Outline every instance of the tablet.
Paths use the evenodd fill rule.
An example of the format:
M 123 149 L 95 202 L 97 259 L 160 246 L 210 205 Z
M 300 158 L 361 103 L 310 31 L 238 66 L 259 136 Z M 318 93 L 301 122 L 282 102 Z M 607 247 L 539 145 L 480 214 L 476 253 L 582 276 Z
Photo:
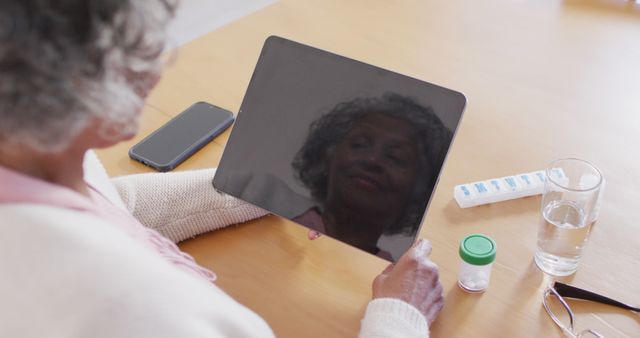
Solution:
M 459 92 L 279 37 L 272 36 L 267 39 L 261 53 L 213 181 L 216 189 L 360 249 L 394 262 L 412 245 L 420 228 L 466 103 L 464 95 Z

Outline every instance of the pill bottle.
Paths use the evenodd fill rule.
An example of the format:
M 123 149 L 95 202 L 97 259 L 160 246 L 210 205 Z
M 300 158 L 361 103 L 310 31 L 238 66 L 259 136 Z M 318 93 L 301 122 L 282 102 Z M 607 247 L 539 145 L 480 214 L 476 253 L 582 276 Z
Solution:
M 482 234 L 472 234 L 467 236 L 460 242 L 459 253 L 461 260 L 458 278 L 458 284 L 464 290 L 470 292 L 483 292 L 488 286 L 490 278 L 492 266 L 496 256 L 496 244 L 492 238 Z

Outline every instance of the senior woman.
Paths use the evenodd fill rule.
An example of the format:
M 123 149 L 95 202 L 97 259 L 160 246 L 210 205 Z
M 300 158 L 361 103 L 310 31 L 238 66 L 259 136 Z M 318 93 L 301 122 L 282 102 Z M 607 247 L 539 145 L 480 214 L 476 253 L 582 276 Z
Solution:
M 270 337 L 273 333 L 260 317 L 232 299 L 214 285 L 215 275 L 178 249 L 173 242 L 234 223 L 260 217 L 264 211 L 232 198 L 216 194 L 210 184 L 213 170 L 163 174 L 142 174 L 110 180 L 91 149 L 107 147 L 134 136 L 143 100 L 158 78 L 161 66 L 159 57 L 165 46 L 165 28 L 177 5 L 171 0 L 7 0 L 0 2 L 0 268 L 0 337 Z M 420 241 L 394 266 L 389 266 L 373 282 L 373 299 L 368 305 L 360 334 L 364 337 L 423 337 L 442 306 L 442 290 L 435 265 L 427 258 L 431 248 L 427 241 Z
M 304 144 L 296 155 L 292 164 L 297 177 L 308 189 L 317 205 L 293 219 L 321 233 L 330 235 L 383 258 L 398 258 L 410 245 L 405 239 L 412 240 L 417 230 L 433 189 L 453 134 L 430 107 L 423 107 L 412 98 L 389 92 L 377 97 L 358 97 L 338 104 L 311 124 L 309 134 Z M 403 238 L 401 242 L 396 241 L 382 249 L 379 244 L 383 235 Z

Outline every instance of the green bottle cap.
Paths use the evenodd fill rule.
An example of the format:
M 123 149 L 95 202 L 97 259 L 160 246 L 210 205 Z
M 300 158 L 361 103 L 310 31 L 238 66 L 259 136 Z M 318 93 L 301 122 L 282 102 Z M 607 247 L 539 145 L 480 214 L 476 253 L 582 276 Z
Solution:
M 462 259 L 466 262 L 473 265 L 486 265 L 491 263 L 495 260 L 496 254 L 496 242 L 487 236 L 482 234 L 472 234 L 465 237 L 460 243 L 459 254 Z

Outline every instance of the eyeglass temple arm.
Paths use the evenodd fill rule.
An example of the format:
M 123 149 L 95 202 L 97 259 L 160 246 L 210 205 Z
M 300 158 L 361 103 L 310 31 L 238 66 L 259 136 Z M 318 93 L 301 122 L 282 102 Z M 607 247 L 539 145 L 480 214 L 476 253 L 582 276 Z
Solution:
M 618 307 L 636 312 L 640 312 L 640 308 L 631 306 L 623 303 L 601 295 L 585 290 L 569 285 L 559 282 L 555 282 L 554 287 L 559 294 L 564 297 L 578 299 L 593 301 Z

